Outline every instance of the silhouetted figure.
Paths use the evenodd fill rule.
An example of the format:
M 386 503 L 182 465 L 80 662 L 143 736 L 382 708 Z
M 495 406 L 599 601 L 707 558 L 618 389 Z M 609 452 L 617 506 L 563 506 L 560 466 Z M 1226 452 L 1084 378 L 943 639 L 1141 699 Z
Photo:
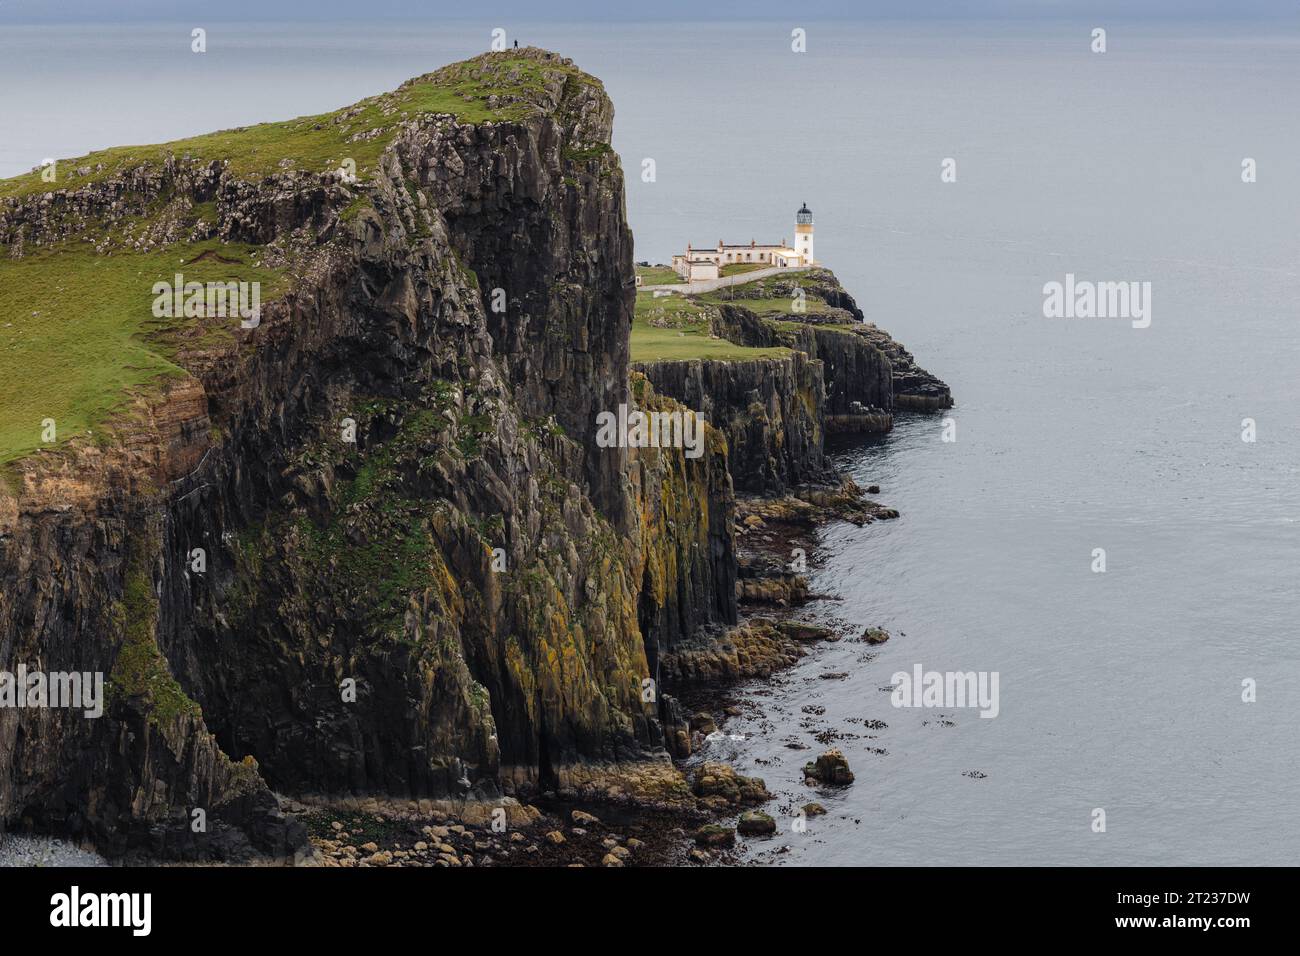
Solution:
M 519 45 L 517 40 L 518 39 L 514 40 L 514 48 L 516 48 L 517 49 Z

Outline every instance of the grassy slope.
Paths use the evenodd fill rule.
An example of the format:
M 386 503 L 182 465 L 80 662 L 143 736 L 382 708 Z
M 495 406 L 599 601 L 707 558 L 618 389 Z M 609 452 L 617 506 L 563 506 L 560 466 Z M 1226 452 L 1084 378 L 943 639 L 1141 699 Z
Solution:
M 638 293 L 631 337 L 631 357 L 634 362 L 664 361 L 698 359 L 741 360 L 787 356 L 790 350 L 785 348 L 750 348 L 736 345 L 728 341 L 711 337 L 710 310 L 691 299 L 676 295 L 655 298 L 652 292 Z
M 152 285 L 182 272 L 187 281 L 260 281 L 263 305 L 280 291 L 284 278 L 278 272 L 256 265 L 257 248 L 212 242 L 180 244 L 146 254 L 96 255 L 85 242 L 36 253 L 18 260 L 0 259 L 0 464 L 21 457 L 41 445 L 42 419 L 54 418 L 59 442 L 89 430 L 121 402 L 128 390 L 165 375 L 181 373 L 172 360 L 182 327 L 202 326 L 204 336 L 233 336 L 240 319 L 186 320 L 154 319 Z M 218 250 L 227 263 L 214 256 L 192 262 L 208 250 Z
M 761 262 L 757 263 L 731 263 L 722 266 L 719 273 L 721 277 L 728 277 L 772 267 L 770 263 Z
M 725 294 L 728 290 L 723 289 L 721 293 L 711 293 L 701 297 L 703 301 L 716 305 L 725 304 L 744 308 L 759 315 L 773 313 L 795 315 L 802 314 L 794 312 L 794 300 L 789 297 L 767 298 L 738 298 L 730 297 Z M 803 314 L 825 311 L 826 304 L 821 300 L 811 296 L 805 296 Z
M 643 283 L 647 285 L 681 284 L 685 281 L 670 267 L 656 267 L 636 266 L 636 274 L 641 278 Z
M 576 69 L 522 57 L 493 57 L 490 76 L 476 76 L 475 61 L 453 65 L 411 81 L 398 89 L 329 113 L 233 129 L 157 145 L 114 147 L 57 163 L 57 183 L 44 183 L 38 170 L 0 182 L 0 199 L 86 185 L 142 164 L 157 164 L 170 155 L 188 156 L 197 161 L 227 160 L 231 174 L 251 179 L 279 171 L 282 160 L 289 160 L 295 169 L 319 172 L 335 170 L 346 157 L 355 161 L 359 178 L 364 179 L 392 138 L 400 122 L 422 113 L 448 113 L 465 123 L 520 119 L 533 109 L 534 96 L 542 90 L 544 70 L 562 70 L 582 82 L 596 82 Z M 504 103 L 489 108 L 488 97 L 495 95 Z M 80 177 L 75 170 L 89 166 L 92 172 Z
M 12 260 L 0 245 L 0 464 L 20 458 L 41 445 L 42 419 L 54 418 L 59 442 L 91 430 L 121 404 L 128 391 L 180 371 L 172 361 L 176 339 L 191 332 L 196 320 L 158 323 L 151 315 L 153 283 L 182 271 L 187 281 L 260 280 L 263 306 L 287 285 L 283 275 L 257 267 L 258 250 L 221 244 L 179 245 L 144 255 L 117 246 L 110 255 L 98 255 L 83 238 Z M 284 159 L 300 170 L 326 172 L 351 157 L 363 182 L 404 119 L 423 113 L 450 113 L 465 123 L 519 119 L 538 108 L 545 70 L 565 72 L 570 82 L 597 83 L 574 67 L 506 54 L 454 64 L 387 93 L 331 113 L 225 131 L 159 145 L 116 147 L 58 163 L 56 183 L 44 183 L 37 171 L 0 182 L 0 202 L 46 192 L 80 188 L 144 164 L 158 164 L 173 154 L 200 161 L 227 160 L 229 174 L 252 181 L 281 171 Z M 239 262 L 225 265 L 215 258 L 180 268 L 211 247 Z M 203 335 L 233 334 L 236 319 L 228 326 L 206 325 Z
M 794 300 L 786 293 L 773 296 L 774 282 L 787 289 L 791 283 L 805 289 L 811 289 L 818 280 L 800 273 L 753 281 L 696 296 L 668 296 L 654 299 L 651 292 L 639 292 L 632 334 L 632 361 L 683 360 L 705 358 L 737 360 L 789 355 L 787 348 L 749 348 L 709 337 L 709 315 L 715 307 L 725 304 L 741 307 L 763 317 L 775 327 L 784 331 L 796 330 L 807 324 L 806 318 L 825 312 L 830 308 L 826 302 L 810 292 L 805 295 L 803 312 L 794 312 Z M 818 324 L 818 328 L 851 333 L 856 324 Z M 752 271 L 760 266 L 740 265 L 739 272 Z

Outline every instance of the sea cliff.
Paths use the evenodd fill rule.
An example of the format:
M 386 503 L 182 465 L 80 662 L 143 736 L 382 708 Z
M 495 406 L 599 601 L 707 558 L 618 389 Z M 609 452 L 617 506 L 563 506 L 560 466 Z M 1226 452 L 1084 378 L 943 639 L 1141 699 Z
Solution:
M 622 795 L 666 805 L 691 805 L 698 795 L 667 757 L 688 755 L 700 737 L 676 697 L 679 683 L 777 666 L 810 634 L 784 623 L 741 621 L 746 576 L 787 588 L 789 573 L 747 570 L 737 542 L 739 495 L 783 495 L 788 510 L 841 490 L 822 449 L 828 430 L 886 427 L 891 410 L 948 396 L 881 332 L 769 326 L 742 304 L 716 303 L 716 337 L 780 355 L 748 360 L 631 363 L 636 292 L 621 166 L 609 144 L 614 110 L 600 83 L 560 56 L 532 49 L 475 57 L 338 112 L 157 146 L 114 149 L 62 164 L 53 184 L 37 173 L 0 183 L 0 300 L 17 317 L 3 371 L 11 392 L 0 428 L 0 668 L 105 674 L 108 702 L 97 719 L 67 708 L 0 709 L 0 819 L 4 826 L 75 835 L 110 855 L 227 860 L 309 852 L 308 832 L 285 800 L 341 806 L 361 799 L 520 805 L 541 794 Z M 596 415 L 619 407 L 699 410 L 709 422 L 698 458 L 678 448 L 607 448 L 596 442 Z M 179 274 L 204 282 L 261 282 L 261 313 L 243 323 L 205 307 L 163 319 L 149 312 L 155 283 Z M 852 300 L 820 272 L 819 300 L 852 317 Z

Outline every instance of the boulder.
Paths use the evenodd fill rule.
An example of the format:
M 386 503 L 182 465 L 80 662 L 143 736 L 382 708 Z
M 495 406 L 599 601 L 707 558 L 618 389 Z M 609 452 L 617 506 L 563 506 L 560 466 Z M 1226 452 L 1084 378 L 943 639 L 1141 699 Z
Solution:
M 871 645 L 877 645 L 882 644 L 889 640 L 890 634 L 882 628 L 868 627 L 861 636 L 862 640 Z
M 820 755 L 816 760 L 805 765 L 804 771 L 805 777 L 820 783 L 835 786 L 845 786 L 854 782 L 854 776 L 843 753 L 837 749 L 831 749 Z
M 740 816 L 737 826 L 737 830 L 740 834 L 748 836 L 755 835 L 767 835 L 776 832 L 776 825 L 774 819 L 769 815 L 760 811 L 747 811 Z
M 706 712 L 698 712 L 690 718 L 690 725 L 692 730 L 706 735 L 714 733 L 718 728 L 713 717 Z
M 707 824 L 699 829 L 695 835 L 695 840 L 698 845 L 711 848 L 732 847 L 735 843 L 735 829 L 716 824 Z
M 732 805 L 763 803 L 772 798 L 762 778 L 750 778 L 736 773 L 730 765 L 719 762 L 705 762 L 696 770 L 692 780 L 692 791 L 698 798 L 719 798 Z

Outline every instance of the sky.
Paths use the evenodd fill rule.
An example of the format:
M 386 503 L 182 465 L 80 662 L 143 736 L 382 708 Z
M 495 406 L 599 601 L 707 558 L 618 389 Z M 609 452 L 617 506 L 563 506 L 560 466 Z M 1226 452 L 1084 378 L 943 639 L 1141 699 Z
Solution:
M 214 22 L 236 20 L 282 21 L 403 18 L 416 19 L 456 19 L 513 18 L 532 21 L 675 20 L 706 19 L 827 19 L 1060 18 L 1083 19 L 1100 16 L 1142 19 L 1228 18 L 1232 20 L 1297 16 L 1296 0 L 799 0 L 713 0 L 703 7 L 698 0 L 544 0 L 485 0 L 471 4 L 457 0 L 223 0 L 0 0 L 0 24 L 59 21 L 193 20 Z

